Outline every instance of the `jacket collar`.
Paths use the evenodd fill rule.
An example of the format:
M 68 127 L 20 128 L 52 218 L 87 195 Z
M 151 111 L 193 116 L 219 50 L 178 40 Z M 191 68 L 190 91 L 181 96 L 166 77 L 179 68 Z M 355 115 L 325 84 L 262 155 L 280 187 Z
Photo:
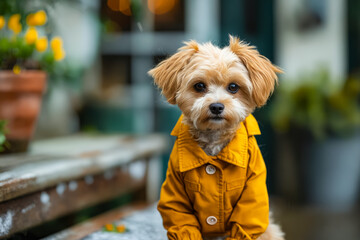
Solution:
M 257 122 L 254 117 L 250 114 L 240 125 L 234 138 L 217 156 L 208 156 L 198 145 L 189 132 L 189 126 L 183 123 L 183 115 L 181 115 L 171 134 L 172 136 L 177 136 L 177 140 L 179 156 L 179 164 L 180 172 L 184 172 L 203 165 L 213 160 L 219 159 L 228 163 L 241 167 L 246 167 L 248 159 L 248 137 L 261 134 Z

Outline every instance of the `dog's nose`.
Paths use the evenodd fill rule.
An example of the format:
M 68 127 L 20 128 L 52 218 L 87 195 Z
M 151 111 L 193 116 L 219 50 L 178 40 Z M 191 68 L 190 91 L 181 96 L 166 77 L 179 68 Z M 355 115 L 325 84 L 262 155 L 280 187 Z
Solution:
M 220 114 L 222 113 L 224 109 L 224 105 L 221 103 L 214 103 L 209 106 L 211 113 L 216 114 Z

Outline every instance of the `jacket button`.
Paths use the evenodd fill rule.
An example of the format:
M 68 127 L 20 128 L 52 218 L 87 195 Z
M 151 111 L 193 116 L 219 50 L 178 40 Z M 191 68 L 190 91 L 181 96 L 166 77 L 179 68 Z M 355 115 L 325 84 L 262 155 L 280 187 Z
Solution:
M 216 172 L 216 168 L 212 165 L 208 165 L 207 164 L 206 169 L 207 174 L 211 175 L 215 173 Z
M 206 222 L 210 225 L 215 225 L 217 222 L 217 218 L 214 216 L 209 216 L 206 220 Z

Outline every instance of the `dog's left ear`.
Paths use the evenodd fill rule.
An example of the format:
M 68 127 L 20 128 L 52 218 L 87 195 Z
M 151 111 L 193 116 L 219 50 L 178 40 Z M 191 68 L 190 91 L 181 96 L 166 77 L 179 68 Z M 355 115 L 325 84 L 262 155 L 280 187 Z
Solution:
M 230 35 L 230 41 L 229 46 L 230 50 L 236 54 L 240 59 L 247 69 L 249 73 L 250 80 L 253 85 L 253 90 L 252 94 L 255 104 L 259 107 L 263 106 L 266 102 L 270 95 L 273 91 L 278 79 L 276 73 L 282 73 L 282 70 L 277 67 L 270 62 L 267 58 L 261 55 L 254 47 L 242 42 L 237 38 Z
M 185 46 L 181 47 L 177 52 L 169 58 L 161 62 L 154 68 L 147 73 L 152 76 L 156 85 L 162 90 L 162 93 L 170 104 L 176 104 L 176 96 L 181 80 L 178 75 L 184 68 L 187 65 L 194 53 L 198 52 L 198 44 L 194 41 L 188 41 L 190 42 L 185 42 Z

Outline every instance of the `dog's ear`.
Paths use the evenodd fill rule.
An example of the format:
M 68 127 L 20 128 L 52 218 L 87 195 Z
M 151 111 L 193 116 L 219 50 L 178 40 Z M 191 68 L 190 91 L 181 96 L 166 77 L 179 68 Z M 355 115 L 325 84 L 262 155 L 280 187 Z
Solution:
M 173 55 L 169 58 L 161 62 L 154 68 L 147 73 L 152 76 L 156 85 L 162 90 L 162 93 L 170 104 L 176 104 L 176 94 L 178 90 L 180 84 L 178 79 L 178 75 L 181 70 L 187 65 L 192 55 L 198 51 L 198 44 L 194 41 L 188 41 L 190 42 L 185 42 L 185 46 L 178 49 L 177 53 Z
M 229 46 L 230 50 L 236 54 L 241 60 L 247 69 L 249 73 L 250 80 L 253 86 L 253 90 L 252 94 L 255 104 L 259 107 L 263 106 L 266 102 L 270 95 L 273 91 L 278 79 L 276 73 L 282 73 L 281 69 L 274 65 L 265 57 L 259 54 L 259 53 L 254 47 L 242 42 L 237 38 L 230 35 L 230 41 Z

